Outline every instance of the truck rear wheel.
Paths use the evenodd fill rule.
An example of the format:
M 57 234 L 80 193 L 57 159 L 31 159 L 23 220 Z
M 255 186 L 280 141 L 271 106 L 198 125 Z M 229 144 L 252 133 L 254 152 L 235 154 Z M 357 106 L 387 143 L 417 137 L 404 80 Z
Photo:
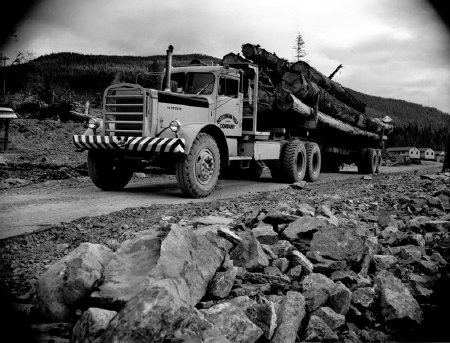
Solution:
M 214 189 L 217 183 L 220 171 L 220 153 L 217 145 L 215 141 L 209 134 L 203 133 L 199 133 L 195 139 L 188 154 L 179 160 L 176 165 L 176 175 L 178 183 L 183 193 L 192 197 L 199 198 L 208 196 Z
M 313 182 L 318 179 L 321 169 L 321 152 L 319 146 L 315 143 L 308 142 L 305 144 L 306 152 L 306 158 L 307 162 L 305 180 Z
M 306 149 L 304 143 L 297 140 L 287 142 L 280 157 L 281 163 L 281 167 L 284 181 L 291 183 L 302 181 L 304 179 L 306 171 Z
M 368 174 L 372 174 L 376 173 L 378 163 L 378 158 L 376 149 L 370 148 L 362 152 L 362 155 L 360 163 L 358 165 L 358 172 Z
M 377 149 L 377 161 L 376 172 L 378 175 L 380 167 L 382 163 L 382 151 L 379 149 Z
M 116 159 L 115 156 L 102 152 L 91 150 L 88 151 L 88 174 L 95 185 L 99 188 L 105 191 L 115 191 L 123 189 L 129 182 L 133 174 L 132 169 L 126 167 L 124 163 L 120 159 Z

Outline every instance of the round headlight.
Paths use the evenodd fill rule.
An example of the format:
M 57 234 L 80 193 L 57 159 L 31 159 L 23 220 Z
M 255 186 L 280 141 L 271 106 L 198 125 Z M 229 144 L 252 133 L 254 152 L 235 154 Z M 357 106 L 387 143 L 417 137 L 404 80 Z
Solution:
M 169 126 L 170 130 L 176 133 L 178 132 L 181 126 L 181 123 L 177 120 L 173 120 L 170 124 Z
M 100 122 L 94 118 L 90 118 L 88 123 L 88 127 L 93 130 L 95 131 L 96 129 L 100 127 Z

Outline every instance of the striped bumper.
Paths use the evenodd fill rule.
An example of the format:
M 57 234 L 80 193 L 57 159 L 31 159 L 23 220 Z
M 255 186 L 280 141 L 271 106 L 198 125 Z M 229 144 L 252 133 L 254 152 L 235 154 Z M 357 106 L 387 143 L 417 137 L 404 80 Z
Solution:
M 156 153 L 185 153 L 185 140 L 181 138 L 165 138 L 143 137 L 106 136 L 78 135 L 74 135 L 73 138 L 74 145 L 78 148 L 83 149 L 127 151 Z

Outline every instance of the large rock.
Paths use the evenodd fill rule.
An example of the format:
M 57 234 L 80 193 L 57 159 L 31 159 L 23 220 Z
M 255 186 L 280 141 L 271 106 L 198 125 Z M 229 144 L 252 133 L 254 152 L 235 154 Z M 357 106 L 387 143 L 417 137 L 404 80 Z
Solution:
M 270 301 L 263 297 L 260 297 L 257 303 L 250 305 L 246 310 L 246 314 L 248 318 L 260 328 L 263 330 L 263 334 L 266 339 L 270 340 L 272 337 L 277 326 L 277 317 L 274 303 Z
M 352 298 L 352 293 L 350 289 L 345 286 L 342 282 L 338 281 L 336 285 L 329 298 L 329 302 L 331 307 L 336 313 L 341 314 L 345 316 L 349 309 Z
M 301 325 L 301 323 L 306 314 L 305 303 L 305 299 L 301 293 L 294 291 L 288 291 L 282 302 L 278 311 L 278 325 L 274 335 L 271 341 L 273 343 L 294 343 Z
M 270 245 L 275 244 L 278 240 L 278 234 L 273 230 L 273 226 L 270 224 L 259 223 L 258 226 L 252 229 L 252 233 L 255 238 L 262 244 Z
M 297 240 L 301 236 L 310 236 L 315 232 L 321 227 L 327 227 L 331 225 L 325 219 L 306 216 L 305 217 L 301 217 L 288 225 L 286 229 L 283 231 L 283 235 L 290 240 Z
M 373 288 L 371 287 L 362 287 L 353 291 L 352 296 L 352 301 L 354 304 L 364 308 L 367 308 L 371 306 L 374 301 L 375 297 L 375 292 Z
M 306 300 L 307 305 L 310 312 L 314 311 L 326 303 L 330 295 L 334 292 L 335 286 L 334 282 L 324 275 L 317 273 L 311 273 L 304 278 L 301 284 L 303 289 L 303 294 Z
M 302 266 L 303 274 L 307 275 L 312 273 L 314 269 L 314 265 L 313 264 L 307 257 L 300 252 L 296 250 L 295 249 L 292 253 L 292 265 L 295 266 L 299 265 Z
M 229 267 L 226 271 L 222 272 L 217 272 L 211 284 L 210 288 L 208 292 L 211 296 L 218 298 L 224 298 L 228 296 L 233 286 L 238 271 L 237 267 Z
M 374 256 L 373 254 L 373 259 L 375 266 L 375 270 L 379 271 L 391 268 L 397 264 L 398 260 L 395 256 L 391 255 L 379 255 L 375 254 Z
M 263 250 L 261 245 L 257 239 L 250 235 L 246 235 L 244 239 L 232 250 L 230 256 L 236 266 L 243 267 L 250 270 L 255 269 L 260 269 L 269 265 L 269 262 L 267 257 Z
M 360 262 L 365 251 L 365 247 L 363 239 L 358 235 L 355 229 L 351 228 L 341 227 L 337 228 L 320 229 L 315 233 L 311 242 L 311 250 L 320 254 L 321 256 L 335 260 L 345 260 L 347 263 L 352 264 Z
M 335 330 L 341 327 L 345 324 L 345 316 L 341 314 L 336 313 L 332 308 L 328 307 L 322 307 L 312 313 L 315 315 L 319 317 L 333 330 Z
M 71 340 L 72 343 L 88 343 L 92 342 L 103 334 L 104 331 L 112 319 L 118 312 L 106 310 L 98 308 L 90 308 L 84 312 L 74 327 Z
M 309 321 L 306 329 L 306 333 L 304 341 L 309 342 L 338 342 L 338 337 L 324 321 L 319 317 L 315 315 L 312 315 Z
M 399 322 L 413 322 L 419 324 L 423 321 L 423 313 L 419 305 L 405 285 L 391 273 L 387 271 L 381 271 L 375 275 L 375 285 L 376 289 L 380 294 L 381 309 L 384 320 L 391 325 Z
M 104 282 L 100 287 L 99 291 L 93 293 L 92 297 L 102 303 L 126 302 L 148 285 L 148 275 L 155 267 L 160 256 L 161 243 L 161 239 L 157 237 L 157 233 L 153 230 L 149 230 L 138 234 L 135 238 L 125 241 L 116 252 L 111 261 L 105 269 L 104 274 Z
M 240 299 L 234 299 L 230 301 L 220 303 L 205 310 L 199 310 L 204 315 L 205 319 L 212 323 L 217 330 L 231 342 L 242 343 L 252 343 L 257 341 L 263 334 L 263 330 L 250 320 L 245 313 L 247 308 L 255 304 L 256 303 L 247 297 L 239 297 Z
M 178 299 L 187 306 L 195 306 L 205 294 L 208 286 L 214 277 L 217 270 L 221 265 L 224 260 L 226 253 L 214 240 L 208 239 L 208 235 L 197 234 L 190 229 L 175 225 L 161 244 L 160 257 L 155 268 L 154 267 L 149 275 L 149 286 L 160 286 L 165 287 L 176 294 Z
M 211 323 L 204 319 L 202 315 L 193 307 L 185 306 L 175 299 L 176 295 L 162 287 L 152 287 L 141 291 L 128 301 L 124 307 L 111 321 L 98 341 L 98 343 L 104 343 L 117 342 L 126 343 L 163 342 L 184 341 L 201 342 L 208 338 L 221 336 Z
M 105 266 L 109 263 L 113 256 L 113 252 L 108 248 L 98 244 L 83 243 L 66 256 L 51 266 L 39 279 L 37 283 L 37 295 L 42 313 L 58 321 L 64 321 L 70 317 L 74 305 L 88 297 L 92 291 L 95 284 L 102 276 Z

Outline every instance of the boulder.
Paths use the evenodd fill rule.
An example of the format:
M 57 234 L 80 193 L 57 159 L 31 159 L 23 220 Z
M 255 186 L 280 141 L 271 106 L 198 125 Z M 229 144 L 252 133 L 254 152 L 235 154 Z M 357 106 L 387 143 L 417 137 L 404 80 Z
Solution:
M 301 325 L 301 323 L 306 314 L 305 303 L 305 299 L 301 293 L 294 291 L 288 291 L 285 296 L 278 310 L 278 325 L 272 338 L 271 343 L 294 343 Z
M 262 221 L 265 223 L 273 225 L 286 224 L 290 223 L 298 219 L 298 216 L 285 213 L 278 210 L 270 210 L 265 216 Z
M 189 228 L 173 225 L 168 235 L 162 242 L 160 256 L 156 265 L 149 274 L 149 287 L 155 286 L 166 287 L 169 291 L 174 293 L 179 301 L 187 306 L 195 306 L 205 294 L 208 286 L 214 277 L 217 270 L 223 263 L 226 253 L 213 239 L 208 239 L 208 235 L 197 234 Z
M 402 282 L 391 273 L 387 271 L 381 271 L 375 275 L 375 284 L 376 290 L 380 295 L 380 301 L 383 318 L 386 323 L 394 325 L 400 321 L 420 324 L 423 319 L 423 313 L 421 308 L 408 289 Z
M 398 260 L 395 256 L 391 255 L 380 255 L 374 254 L 373 259 L 375 266 L 375 270 L 379 271 L 391 268 L 397 264 Z
M 362 307 L 367 308 L 371 306 L 375 299 L 375 292 L 373 288 L 371 287 L 362 287 L 353 291 L 352 296 L 352 302 L 356 305 L 358 305 Z
M 109 263 L 113 256 L 113 252 L 108 248 L 98 244 L 83 243 L 63 258 L 54 264 L 38 279 L 36 291 L 41 310 L 43 314 L 53 319 L 60 321 L 67 320 L 70 316 L 74 305 L 88 297 L 91 293 L 95 284 L 102 277 L 105 266 Z
M 273 253 L 279 257 L 290 257 L 292 253 L 295 249 L 289 241 L 285 240 L 279 240 L 277 243 L 271 246 L 271 251 L 272 249 Z
M 104 272 L 104 281 L 98 290 L 92 294 L 93 298 L 100 303 L 123 303 L 127 301 L 148 285 L 148 275 L 155 267 L 160 256 L 161 242 L 161 238 L 157 237 L 157 233 L 153 230 L 149 230 L 140 233 L 133 238 L 124 242 L 116 252 Z
M 271 339 L 277 326 L 277 317 L 274 303 L 270 301 L 263 297 L 259 297 L 258 303 L 253 304 L 246 308 L 246 314 L 248 318 L 260 328 L 263 330 L 263 335 L 267 340 Z
M 273 226 L 270 224 L 259 223 L 258 226 L 252 229 L 252 233 L 255 238 L 262 244 L 270 245 L 275 244 L 278 240 L 278 234 L 273 230 Z
M 352 293 L 350 289 L 345 286 L 342 282 L 338 281 L 333 291 L 330 295 L 329 300 L 330 307 L 337 313 L 345 316 L 347 314 L 352 298 Z
M 92 342 L 103 334 L 104 331 L 112 319 L 118 312 L 97 308 L 90 308 L 85 311 L 75 325 L 72 332 L 71 343 L 88 343 Z
M 313 217 L 315 213 L 315 208 L 312 206 L 306 203 L 302 203 L 298 205 L 296 212 L 298 214 L 301 216 L 309 216 Z
M 337 342 L 338 338 L 337 334 L 333 332 L 329 326 L 319 317 L 315 315 L 311 315 L 310 319 L 306 328 L 306 333 L 303 341 L 308 342 Z
M 319 229 L 313 236 L 311 243 L 311 251 L 314 251 L 326 258 L 330 258 L 334 260 L 344 260 L 350 264 L 354 264 L 360 262 L 365 251 L 365 247 L 363 239 L 357 234 L 356 230 L 352 228 L 339 227 L 337 228 Z
M 254 323 L 247 317 L 246 312 L 247 308 L 256 303 L 247 297 L 238 297 L 242 299 L 233 299 L 233 301 L 228 301 L 220 303 L 205 310 L 200 310 L 206 320 L 213 324 L 216 329 L 231 342 L 242 343 L 249 343 L 256 342 L 263 334 L 263 330 Z
M 290 263 L 288 259 L 284 257 L 276 259 L 272 263 L 272 265 L 276 267 L 283 273 L 284 273 L 288 270 Z
M 328 326 L 331 330 L 335 330 L 345 325 L 345 316 L 341 314 L 336 313 L 334 310 L 329 307 L 322 307 L 313 312 L 313 315 L 315 315 L 321 318 Z
M 232 288 L 238 271 L 236 267 L 229 267 L 226 271 L 222 272 L 217 272 L 212 281 L 210 288 L 208 292 L 211 296 L 219 298 L 224 298 L 228 296 Z
M 208 338 L 217 337 L 221 336 L 220 332 L 214 329 L 214 326 L 203 317 L 195 308 L 188 306 L 183 306 L 180 301 L 175 299 L 176 295 L 163 287 L 151 287 L 141 291 L 129 300 L 124 307 L 111 321 L 99 339 L 97 343 L 108 343 L 113 342 L 130 343 L 186 341 L 201 342 Z
M 333 292 L 335 288 L 334 282 L 324 275 L 317 273 L 311 273 L 305 277 L 301 283 L 303 291 L 304 296 L 309 310 L 311 312 L 317 309 L 326 303 L 329 297 Z
M 292 261 L 292 265 L 295 266 L 299 265 L 302 266 L 303 272 L 306 275 L 312 273 L 314 269 L 314 265 L 313 264 L 307 257 L 297 250 L 294 250 L 291 255 Z
M 248 235 L 231 251 L 230 256 L 236 266 L 243 267 L 250 270 L 255 269 L 260 269 L 269 265 L 269 261 L 260 244 L 258 240 L 252 236 Z
M 306 217 L 301 217 L 288 225 L 282 234 L 289 240 L 295 240 L 299 239 L 299 236 L 306 236 L 306 237 L 310 236 L 320 228 L 323 227 L 327 227 L 330 225 L 325 219 L 313 217 L 305 216 Z
M 198 217 L 191 220 L 192 225 L 196 228 L 201 227 L 199 226 L 220 225 L 226 225 L 224 226 L 230 225 L 233 221 L 233 219 L 231 218 L 226 217 L 222 216 L 209 215 L 209 216 Z
M 217 232 L 220 237 L 223 237 L 229 241 L 234 245 L 236 245 L 240 243 L 242 239 L 241 237 L 229 229 L 229 228 L 221 226 L 221 227 L 218 228 Z

